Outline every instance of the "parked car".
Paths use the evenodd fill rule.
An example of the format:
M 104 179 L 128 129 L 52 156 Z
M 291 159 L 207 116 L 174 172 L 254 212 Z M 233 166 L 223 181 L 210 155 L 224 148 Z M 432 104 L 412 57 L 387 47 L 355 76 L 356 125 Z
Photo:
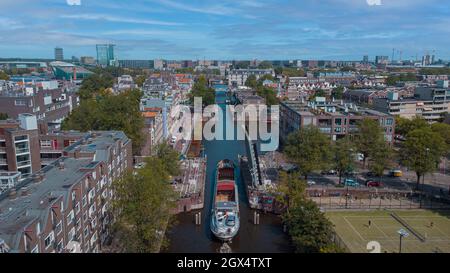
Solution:
M 324 175 L 336 175 L 337 173 L 337 171 L 335 170 L 330 170 L 326 171 L 322 171 L 321 174 Z
M 360 187 L 360 184 L 354 180 L 352 179 L 347 178 L 347 179 L 344 180 L 344 184 L 345 186 L 356 187 Z
M 308 180 L 307 182 L 308 186 L 311 186 L 316 185 L 316 182 L 311 180 Z
M 367 180 L 366 182 L 366 186 L 369 187 L 383 187 L 383 183 L 381 181 Z
M 398 169 L 394 169 L 390 171 L 390 176 L 395 177 L 402 177 L 403 175 L 402 171 Z
M 370 171 L 366 173 L 366 176 L 369 177 L 374 177 L 375 175 L 375 173 L 371 171 Z

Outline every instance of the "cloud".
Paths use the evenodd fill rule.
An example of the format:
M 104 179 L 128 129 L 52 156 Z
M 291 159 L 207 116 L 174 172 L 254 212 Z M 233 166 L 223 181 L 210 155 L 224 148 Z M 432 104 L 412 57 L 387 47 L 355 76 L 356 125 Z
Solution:
M 66 0 L 67 4 L 73 6 L 75 5 L 80 6 L 81 4 L 81 0 Z
M 124 17 L 114 16 L 102 14 L 65 14 L 60 16 L 60 18 L 68 19 L 87 20 L 93 20 L 106 21 L 120 23 L 146 24 L 151 25 L 174 26 L 184 25 L 182 23 L 166 21 L 143 19 Z
M 157 3 L 173 8 L 185 11 L 200 13 L 210 14 L 215 15 L 231 15 L 236 13 L 237 9 L 218 4 L 198 6 L 190 5 L 185 3 L 181 3 L 169 0 L 155 0 Z

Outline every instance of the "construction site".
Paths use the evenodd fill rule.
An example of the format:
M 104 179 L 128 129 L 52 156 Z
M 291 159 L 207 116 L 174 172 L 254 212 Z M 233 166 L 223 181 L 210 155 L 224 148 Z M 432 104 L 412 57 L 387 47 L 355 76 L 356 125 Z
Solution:
M 203 158 L 201 141 L 196 141 L 194 140 L 189 142 L 189 147 L 185 159 L 182 160 L 181 166 L 181 175 L 173 179 L 173 186 L 175 191 L 178 196 L 177 203 L 174 213 L 188 212 L 192 210 L 202 209 L 204 205 L 204 195 L 206 172 L 206 157 Z

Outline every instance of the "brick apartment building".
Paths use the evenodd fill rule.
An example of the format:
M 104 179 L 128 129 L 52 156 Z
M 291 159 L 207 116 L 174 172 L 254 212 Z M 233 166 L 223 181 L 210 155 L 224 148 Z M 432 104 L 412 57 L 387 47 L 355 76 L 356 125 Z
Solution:
M 0 121 L 0 171 L 7 172 L 20 172 L 23 178 L 24 177 L 28 176 L 41 168 L 40 164 L 39 145 L 39 137 L 36 120 L 33 115 L 25 114 L 19 114 L 19 120 L 8 120 Z
M 326 102 L 324 98 L 316 98 L 316 102 L 287 101 L 280 103 L 280 139 L 284 142 L 289 134 L 303 127 L 311 125 L 318 127 L 321 132 L 328 135 L 334 141 L 349 134 L 357 133 L 358 129 L 357 125 L 362 120 L 366 118 L 377 120 L 384 130 L 384 134 L 386 141 L 391 143 L 394 141 L 395 125 L 395 120 L 393 116 L 373 110 L 359 107 L 353 104 L 345 104 L 341 105 L 336 103 Z
M 65 86 L 59 87 L 56 81 L 47 82 L 42 82 L 29 86 L 22 86 L 17 84 L 6 86 L 0 90 L 0 112 L 5 113 L 12 119 L 17 119 L 19 114 L 26 113 L 36 115 L 38 123 L 38 130 L 43 134 L 50 130 L 56 129 L 60 129 L 60 125 L 63 119 L 79 104 L 79 100 L 75 86 Z
M 63 157 L 52 163 L 19 184 L 0 195 L 0 252 L 42 253 L 83 252 L 100 252 L 108 237 L 110 224 L 112 220 L 110 211 L 111 199 L 113 194 L 111 185 L 113 180 L 119 177 L 127 170 L 132 169 L 132 159 L 131 140 L 122 132 L 112 131 L 87 133 L 83 138 L 64 149 Z

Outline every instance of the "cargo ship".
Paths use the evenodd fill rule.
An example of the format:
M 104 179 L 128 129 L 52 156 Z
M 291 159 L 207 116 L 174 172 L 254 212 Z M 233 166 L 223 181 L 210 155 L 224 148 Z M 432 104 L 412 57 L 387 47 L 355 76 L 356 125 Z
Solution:
M 219 239 L 225 241 L 231 241 L 234 236 L 238 233 L 240 225 L 239 212 L 239 203 L 238 196 L 237 181 L 234 163 L 230 160 L 226 159 L 219 162 L 217 166 L 215 186 L 211 220 L 211 232 Z

